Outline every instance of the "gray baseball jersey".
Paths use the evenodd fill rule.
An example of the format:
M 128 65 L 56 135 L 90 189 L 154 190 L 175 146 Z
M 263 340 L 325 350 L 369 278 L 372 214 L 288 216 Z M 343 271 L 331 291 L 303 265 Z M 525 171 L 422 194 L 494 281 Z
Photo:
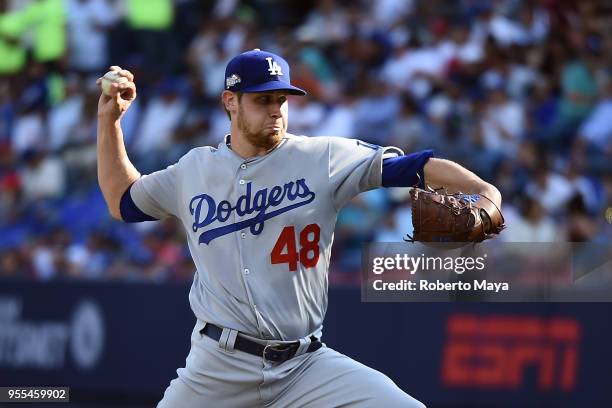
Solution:
M 263 339 L 293 340 L 320 333 L 327 306 L 328 270 L 336 220 L 339 210 L 357 194 L 381 186 L 382 157 L 401 155 L 402 151 L 394 147 L 382 148 L 353 139 L 330 137 L 306 137 L 287 134 L 280 144 L 266 155 L 245 160 L 228 147 L 227 139 L 216 148 L 202 147 L 191 150 L 174 165 L 141 178 L 132 186 L 131 193 L 134 203 L 144 212 L 158 219 L 173 215 L 181 220 L 187 233 L 188 244 L 197 269 L 189 296 L 191 306 L 198 319 L 236 330 Z

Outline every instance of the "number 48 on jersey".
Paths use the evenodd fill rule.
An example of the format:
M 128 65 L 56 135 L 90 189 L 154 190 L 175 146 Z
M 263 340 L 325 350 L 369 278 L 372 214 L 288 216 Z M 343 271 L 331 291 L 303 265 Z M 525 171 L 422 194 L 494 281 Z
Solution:
M 320 251 L 319 247 L 320 233 L 320 227 L 316 224 L 309 224 L 300 231 L 299 236 L 299 252 L 297 248 L 295 226 L 286 226 L 282 231 L 274 246 L 270 255 L 272 264 L 277 264 L 288 263 L 290 271 L 297 271 L 298 262 L 302 264 L 304 268 L 310 268 L 316 266 L 319 258 Z

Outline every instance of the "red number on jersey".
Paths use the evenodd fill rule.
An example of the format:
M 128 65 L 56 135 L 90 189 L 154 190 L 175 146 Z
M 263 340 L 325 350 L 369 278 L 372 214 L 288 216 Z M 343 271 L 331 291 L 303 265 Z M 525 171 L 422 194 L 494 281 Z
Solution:
M 300 247 L 299 255 L 296 248 L 295 235 L 295 228 L 292 226 L 288 226 L 283 229 L 271 253 L 271 264 L 289 263 L 289 271 L 297 271 L 297 264 L 298 260 L 305 268 L 310 268 L 316 266 L 320 254 L 320 250 L 318 245 L 320 238 L 320 227 L 316 224 L 308 224 L 300 233 Z
M 309 224 L 300 233 L 300 244 L 301 248 L 299 253 L 300 261 L 306 268 L 310 268 L 316 266 L 319 258 L 319 248 L 318 244 L 320 239 L 320 227 L 316 224 Z M 312 252 L 312 257 L 307 256 Z M 311 235 L 312 233 L 312 239 L 309 239 Z
M 298 254 L 296 250 L 295 235 L 295 230 L 293 226 L 287 226 L 282 231 L 271 253 L 271 264 L 289 263 L 289 271 L 297 271 Z M 285 247 L 287 248 L 287 253 L 282 253 Z

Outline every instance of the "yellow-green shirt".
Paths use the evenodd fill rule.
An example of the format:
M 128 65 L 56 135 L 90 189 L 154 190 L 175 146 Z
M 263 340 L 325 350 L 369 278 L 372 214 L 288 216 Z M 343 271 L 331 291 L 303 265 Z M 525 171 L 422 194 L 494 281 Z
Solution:
M 26 59 L 26 52 L 24 47 L 18 42 L 21 35 L 25 30 L 25 26 L 23 17 L 23 13 L 19 11 L 14 12 L 0 14 L 0 75 L 6 75 L 19 72 L 25 65 Z M 15 39 L 17 43 L 10 42 L 8 39 Z
M 169 29 L 173 21 L 174 15 L 173 5 L 171 0 L 126 0 L 127 4 L 127 14 L 126 19 L 130 28 L 134 29 L 157 30 L 164 30 Z
M 27 25 L 32 28 L 34 33 L 33 54 L 35 60 L 42 62 L 53 61 L 62 57 L 66 51 L 66 11 L 63 0 L 42 0 L 33 2 L 24 11 Z

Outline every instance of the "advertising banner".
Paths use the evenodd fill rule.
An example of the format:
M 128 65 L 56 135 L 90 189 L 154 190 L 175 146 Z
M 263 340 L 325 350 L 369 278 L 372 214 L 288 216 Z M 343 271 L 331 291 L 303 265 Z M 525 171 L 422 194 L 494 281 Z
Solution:
M 606 392 L 611 375 L 612 303 L 417 303 L 361 302 L 359 288 L 331 288 L 323 341 L 329 346 L 386 374 L 404 390 L 433 407 L 477 406 L 482 407 L 612 407 L 612 394 Z M 195 319 L 188 305 L 188 285 L 177 284 L 58 282 L 35 283 L 2 281 L 0 285 L 0 386 L 41 387 L 70 387 L 70 402 L 96 401 L 108 404 L 131 401 L 154 405 L 185 360 L 189 349 L 189 338 Z

